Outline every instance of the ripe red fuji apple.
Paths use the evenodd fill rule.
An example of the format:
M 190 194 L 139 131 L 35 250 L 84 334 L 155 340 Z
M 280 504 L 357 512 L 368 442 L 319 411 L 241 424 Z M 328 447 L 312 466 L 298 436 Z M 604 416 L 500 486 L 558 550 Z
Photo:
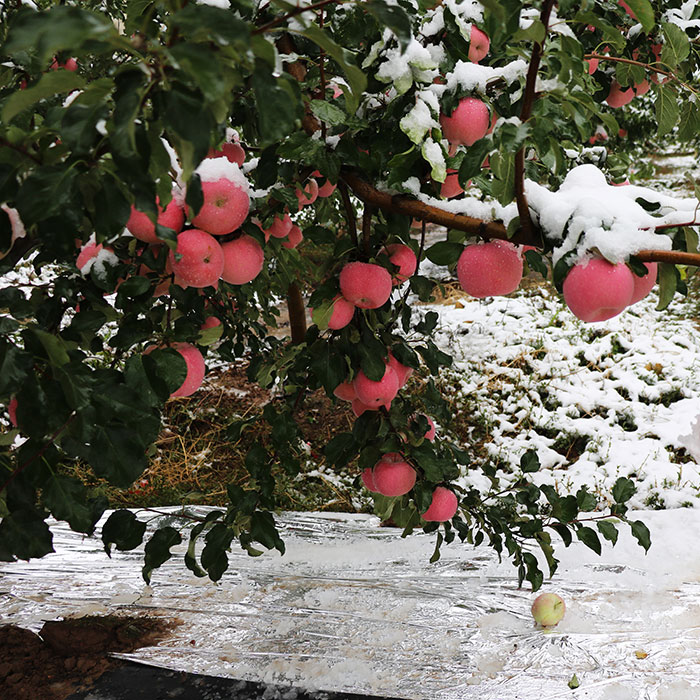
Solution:
M 22 238 L 26 235 L 26 231 L 17 210 L 8 206 L 5 204 L 0 204 L 0 210 L 6 214 L 10 222 L 11 234 L 11 242 L 10 247 L 5 251 L 0 252 L 0 259 L 4 258 L 7 254 L 16 240 Z M 78 238 L 76 242 L 78 248 L 82 245 L 82 242 Z
M 487 34 L 472 24 L 470 36 L 470 45 L 468 53 L 468 58 L 471 62 L 478 63 L 488 54 L 490 44 L 490 40 Z
M 192 220 L 193 225 L 213 235 L 225 235 L 238 229 L 248 215 L 250 204 L 248 182 L 238 166 L 225 158 L 209 158 L 202 161 L 195 172 L 200 176 L 204 202 L 200 210 Z
M 236 239 L 222 244 L 224 254 L 224 267 L 221 276 L 223 280 L 232 284 L 241 285 L 251 281 L 261 272 L 264 262 L 264 253 L 259 243 L 249 235 L 245 234 Z
M 343 328 L 348 325 L 354 316 L 355 308 L 354 304 L 348 301 L 339 295 L 334 301 L 332 313 L 328 322 L 328 327 L 332 330 L 338 330 Z
M 387 366 L 394 370 L 397 376 L 399 383 L 399 388 L 405 385 L 406 382 L 413 372 L 413 368 L 404 365 L 399 362 L 390 351 L 386 362 Z
M 635 84 L 633 89 L 637 97 L 645 94 L 649 91 L 650 87 L 648 80 L 645 79 L 640 83 Z
M 459 182 L 458 171 L 450 169 L 445 180 L 442 184 L 440 193 L 443 198 L 450 199 L 463 193 L 464 191 Z M 466 185 L 472 184 L 470 180 Z
M 378 410 L 379 406 L 369 406 L 363 403 L 359 398 L 352 399 L 351 407 L 354 414 L 357 417 L 361 416 L 365 411 L 369 411 Z M 387 404 L 387 410 L 389 407 Z
M 233 142 L 231 143 L 223 143 L 220 149 L 210 149 L 207 155 L 207 158 L 219 158 L 223 157 L 227 158 L 229 162 L 234 163 L 240 167 L 245 163 L 245 149 L 237 142 Z
M 347 381 L 340 384 L 336 387 L 333 393 L 338 398 L 345 401 L 353 401 L 356 399 L 356 395 L 355 390 L 351 381 Z
M 204 323 L 200 326 L 200 330 L 205 330 L 216 327 L 220 326 L 222 323 L 218 317 L 214 316 L 210 316 L 205 319 Z
M 69 71 L 73 72 L 77 71 L 78 67 L 77 62 L 75 58 L 71 58 L 67 59 L 64 63 L 59 63 L 55 57 L 49 68 L 51 70 L 57 70 L 63 68 Z
M 131 214 L 125 226 L 135 238 L 150 244 L 156 244 L 161 242 L 157 237 L 155 231 L 155 225 L 146 214 L 138 210 L 132 205 L 131 210 Z M 185 216 L 183 207 L 173 198 L 163 210 L 158 200 L 157 206 L 158 212 L 157 223 L 163 226 L 171 229 L 178 233 L 182 230 L 184 223 Z
M 377 408 L 382 405 L 388 408 L 391 402 L 395 397 L 399 389 L 399 380 L 397 374 L 391 367 L 387 365 L 383 376 L 381 380 L 377 381 L 370 380 L 361 369 L 353 380 L 353 386 L 357 396 L 360 401 L 371 408 Z
M 14 395 L 10 401 L 7 408 L 9 416 L 10 421 L 13 426 L 16 427 L 18 426 L 16 413 L 18 404 L 17 399 Z
M 285 238 L 289 233 L 293 225 L 293 223 L 288 213 L 285 213 L 283 217 L 275 216 L 271 225 L 267 229 L 263 229 L 259 222 L 255 222 L 267 236 L 278 238 Z
M 177 343 L 171 347 L 176 350 L 183 356 L 187 365 L 187 375 L 182 385 L 176 391 L 171 394 L 171 397 L 188 396 L 192 394 L 200 387 L 204 377 L 206 369 L 204 359 L 200 351 L 193 345 L 186 343 Z
M 300 244 L 304 237 L 302 232 L 299 226 L 293 225 L 288 233 L 287 240 L 282 241 L 282 246 L 288 249 L 294 249 Z
M 606 100 L 608 105 L 614 108 L 618 108 L 627 104 L 635 97 L 635 92 L 633 88 L 627 88 L 625 91 L 616 80 L 613 80 L 611 86 L 609 94 Z
M 564 301 L 574 315 L 584 322 L 597 322 L 609 319 L 619 314 L 630 304 L 635 288 L 634 275 L 625 263 L 613 264 L 601 258 L 596 258 L 574 265 L 569 272 L 563 284 Z
M 633 273 L 634 290 L 629 305 L 634 304 L 646 297 L 650 292 L 656 282 L 657 276 L 657 270 L 658 266 L 656 262 L 643 263 L 649 272 L 644 277 L 640 277 Z
M 447 140 L 454 144 L 462 144 L 470 146 L 487 134 L 490 123 L 490 117 L 487 105 L 481 99 L 470 97 L 462 99 L 450 116 L 443 114 L 439 117 L 443 134 Z
M 412 489 L 416 481 L 416 472 L 404 459 L 400 453 L 386 453 L 373 469 L 374 482 L 378 492 L 385 496 L 392 497 L 404 495 Z
M 296 188 L 296 194 L 299 204 L 299 210 L 304 206 L 309 205 L 314 203 L 319 195 L 319 187 L 318 182 L 312 178 L 308 180 L 303 189 Z
M 460 284 L 463 290 L 473 297 L 480 298 L 497 295 L 505 295 L 515 291 L 519 285 L 523 275 L 523 262 L 518 248 L 508 241 L 494 240 L 487 243 L 468 245 L 461 254 L 457 266 L 457 272 Z
M 375 493 L 379 493 L 374 480 L 373 472 L 371 468 L 367 468 L 363 470 L 361 475 L 361 479 L 365 487 L 368 491 Z
M 324 179 L 323 185 L 319 184 L 318 197 L 323 199 L 332 195 L 336 189 L 337 185 L 331 183 L 329 179 Z M 312 173 L 312 177 L 317 178 L 317 182 L 319 181 L 318 178 L 323 178 L 324 176 L 320 173 L 321 172 L 317 170 Z
M 178 235 L 176 251 L 168 253 L 171 267 L 176 276 L 187 286 L 201 288 L 215 285 L 221 276 L 224 266 L 224 255 L 221 245 L 210 234 L 198 229 L 188 229 Z M 178 261 L 176 254 L 182 256 Z
M 398 271 L 394 273 L 393 285 L 401 284 L 414 274 L 417 268 L 417 259 L 415 254 L 409 246 L 398 243 L 387 245 L 383 252 L 388 255 L 391 263 L 399 267 Z
M 445 487 L 437 486 L 433 492 L 431 504 L 427 510 L 422 514 L 422 518 L 426 521 L 431 522 L 443 522 L 451 520 L 457 512 L 458 504 L 458 500 L 456 494 L 451 490 Z
M 595 58 L 593 58 L 583 62 L 588 63 L 588 72 L 591 76 L 592 75 L 597 71 L 599 64 L 599 59 Z
M 384 268 L 375 264 L 359 262 L 352 262 L 345 265 L 341 271 L 339 279 L 341 293 L 349 301 L 361 308 L 379 308 L 390 298 L 392 289 L 392 279 L 390 273 Z
M 535 622 L 544 627 L 554 626 L 559 623 L 564 616 L 566 608 L 564 601 L 559 595 L 552 593 L 543 593 L 536 598 L 532 605 L 531 610 Z

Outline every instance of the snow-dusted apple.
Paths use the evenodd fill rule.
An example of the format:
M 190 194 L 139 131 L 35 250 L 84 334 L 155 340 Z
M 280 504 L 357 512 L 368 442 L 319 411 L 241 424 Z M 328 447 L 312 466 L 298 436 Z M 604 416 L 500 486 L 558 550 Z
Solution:
M 383 376 L 379 381 L 374 381 L 369 379 L 361 369 L 353 380 L 353 387 L 357 397 L 362 403 L 371 408 L 378 408 L 383 405 L 388 408 L 391 402 L 395 397 L 399 389 L 399 380 L 397 374 L 391 367 L 387 365 Z
M 394 274 L 393 284 L 396 285 L 404 282 L 415 273 L 417 266 L 417 257 L 411 248 L 405 244 L 397 243 L 387 245 L 383 251 L 389 258 L 390 262 L 400 268 Z
M 554 593 L 543 593 L 536 598 L 532 605 L 531 610 L 534 619 L 536 623 L 544 627 L 549 627 L 554 626 L 560 622 L 564 616 L 566 608 L 564 600 L 558 595 Z
M 383 455 L 380 461 L 374 466 L 372 474 L 377 491 L 386 497 L 394 497 L 404 495 L 412 489 L 416 481 L 416 472 L 400 453 L 388 453 Z
M 440 121 L 443 134 L 451 144 L 463 144 L 469 147 L 487 134 L 490 123 L 489 109 L 482 100 L 472 97 L 466 97 L 461 100 L 451 115 L 441 114 Z
M 339 279 L 341 293 L 344 298 L 361 308 L 372 309 L 381 307 L 391 297 L 392 285 L 392 279 L 390 274 L 385 268 L 375 264 L 359 262 L 352 262 L 345 265 L 341 271 Z
M 130 216 L 125 226 L 135 238 L 150 244 L 156 244 L 162 242 L 156 237 L 155 225 L 151 219 L 144 213 L 137 210 L 132 204 Z M 183 208 L 179 199 L 173 198 L 165 208 L 161 208 L 159 199 L 157 202 L 157 208 L 158 212 L 157 223 L 178 233 L 182 231 L 185 217 Z
M 458 504 L 458 500 L 456 495 L 452 490 L 442 486 L 437 486 L 433 492 L 430 506 L 421 516 L 425 521 L 432 522 L 443 522 L 451 520 L 457 512 Z
M 194 226 L 213 235 L 225 235 L 238 229 L 245 220 L 249 211 L 250 203 L 248 182 L 238 166 L 225 158 L 207 158 L 199 165 L 195 172 L 200 176 L 203 199 L 203 205 L 192 221 Z
M 470 35 L 470 44 L 468 54 L 468 59 L 472 62 L 479 63 L 488 53 L 490 45 L 490 40 L 487 34 L 472 24 Z
M 515 291 L 519 285 L 523 275 L 523 264 L 521 255 L 517 247 L 508 241 L 494 240 L 483 244 L 474 244 L 466 246 L 459 259 L 457 266 L 457 273 L 460 284 L 463 290 L 473 297 L 481 298 L 490 296 L 505 295 Z
M 169 253 L 169 262 L 173 272 L 179 280 L 187 286 L 201 288 L 216 285 L 224 270 L 224 254 L 222 247 L 214 237 L 199 229 L 189 229 L 178 234 L 176 250 Z
M 221 276 L 223 280 L 232 284 L 241 285 L 251 281 L 261 272 L 264 262 L 264 252 L 259 243 L 251 236 L 244 234 L 238 238 L 227 242 L 222 245 L 224 256 L 224 264 Z
M 607 320 L 619 314 L 630 304 L 635 288 L 634 275 L 625 263 L 613 264 L 599 257 L 574 265 L 569 271 L 564 281 L 562 289 L 565 303 L 576 317 L 585 322 L 597 322 Z

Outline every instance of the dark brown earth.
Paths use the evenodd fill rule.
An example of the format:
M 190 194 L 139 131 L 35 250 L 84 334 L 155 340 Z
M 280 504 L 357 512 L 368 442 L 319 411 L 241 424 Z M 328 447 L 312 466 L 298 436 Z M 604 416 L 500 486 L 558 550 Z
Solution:
M 108 656 L 109 652 L 125 652 L 153 644 L 162 639 L 177 621 L 149 617 L 89 616 L 45 622 L 39 634 L 13 625 L 0 625 L 0 697 L 4 700 L 63 700 L 77 690 L 88 688 L 106 671 L 120 666 L 121 662 Z

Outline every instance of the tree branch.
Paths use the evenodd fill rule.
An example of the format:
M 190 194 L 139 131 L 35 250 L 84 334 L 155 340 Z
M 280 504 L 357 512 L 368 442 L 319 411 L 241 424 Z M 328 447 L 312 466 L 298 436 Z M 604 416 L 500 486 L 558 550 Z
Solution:
M 356 218 L 356 213 L 348 192 L 348 187 L 342 179 L 339 179 L 338 184 L 338 191 L 340 192 L 343 203 L 345 209 L 348 226 L 348 230 L 355 247 L 359 246 Z
M 293 344 L 299 344 L 303 342 L 307 330 L 306 317 L 306 313 L 302 295 L 298 285 L 293 283 L 288 286 L 287 304 L 290 323 L 291 337 Z
M 669 263 L 677 265 L 686 265 L 700 267 L 700 253 L 691 253 L 680 251 L 641 250 L 633 255 L 642 262 L 658 262 Z
M 531 117 L 536 97 L 535 93 L 537 76 L 540 64 L 550 16 L 556 0 L 545 0 L 541 13 L 540 20 L 545 29 L 545 36 L 541 43 L 535 43 L 527 74 L 526 83 L 520 118 L 521 123 L 526 123 Z M 515 156 L 515 169 L 514 182 L 515 194 L 520 221 L 520 225 L 526 235 L 530 238 L 534 237 L 535 228 L 530 216 L 528 203 L 525 193 L 524 179 L 525 155 L 525 145 L 523 145 Z

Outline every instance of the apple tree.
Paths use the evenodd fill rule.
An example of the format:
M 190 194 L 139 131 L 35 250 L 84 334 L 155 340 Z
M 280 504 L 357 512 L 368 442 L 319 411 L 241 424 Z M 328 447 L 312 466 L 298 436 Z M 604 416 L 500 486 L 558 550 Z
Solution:
M 544 576 L 532 550 L 539 549 L 554 573 L 553 532 L 567 545 L 575 538 L 600 553 L 602 538 L 614 543 L 622 520 L 646 549 L 650 536 L 642 522 L 626 520 L 633 483 L 621 477 L 606 505 L 585 488 L 568 495 L 531 481 L 540 464 L 533 450 L 521 455 L 519 476 L 501 493 L 493 466 L 472 462 L 465 448 L 434 431 L 452 418 L 434 380 L 453 360 L 430 339 L 438 315 L 413 303 L 430 301 L 438 285 L 417 267 L 423 259 L 455 270 L 464 289 L 476 297 L 511 293 L 519 284 L 524 264 L 549 276 L 573 312 L 586 322 L 607 319 L 646 294 L 658 279 L 662 307 L 685 284 L 677 266 L 698 265 L 697 201 L 675 199 L 637 186 L 613 187 L 627 177 L 640 145 L 667 140 L 696 143 L 700 127 L 700 7 L 691 0 L 389 0 L 299 2 L 250 0 L 63 2 L 20 0 L 0 4 L 0 394 L 13 427 L 0 444 L 0 560 L 39 557 L 53 551 L 49 515 L 91 535 L 108 504 L 66 470 L 78 460 L 115 487 L 129 487 L 146 469 L 167 400 L 195 392 L 205 372 L 205 357 L 249 360 L 248 376 L 276 393 L 259 418 L 268 425 L 270 445 L 253 445 L 246 457 L 250 487 L 228 486 L 229 506 L 150 531 L 134 511 L 116 510 L 100 529 L 106 552 L 145 546 L 144 579 L 186 538 L 185 565 L 197 575 L 221 578 L 234 540 L 254 556 L 263 548 L 285 550 L 275 524 L 276 494 L 272 465 L 298 475 L 302 456 L 295 414 L 308 393 L 321 389 L 334 401 L 351 401 L 357 422 L 326 445 L 326 463 L 356 468 L 358 487 L 374 491 L 377 513 L 410 531 L 435 532 L 436 548 L 455 540 L 488 544 L 515 564 L 519 577 L 538 589 Z M 281 340 L 270 334 L 282 299 L 288 303 L 292 336 Z M 467 471 L 483 472 L 495 487 L 488 493 L 458 483 Z M 441 240 L 427 244 L 426 223 L 444 226 Z M 248 423 L 232 420 L 227 433 L 235 440 Z M 420 388 L 409 393 L 400 389 L 413 372 Z M 314 310 L 308 327 L 305 306 Z

